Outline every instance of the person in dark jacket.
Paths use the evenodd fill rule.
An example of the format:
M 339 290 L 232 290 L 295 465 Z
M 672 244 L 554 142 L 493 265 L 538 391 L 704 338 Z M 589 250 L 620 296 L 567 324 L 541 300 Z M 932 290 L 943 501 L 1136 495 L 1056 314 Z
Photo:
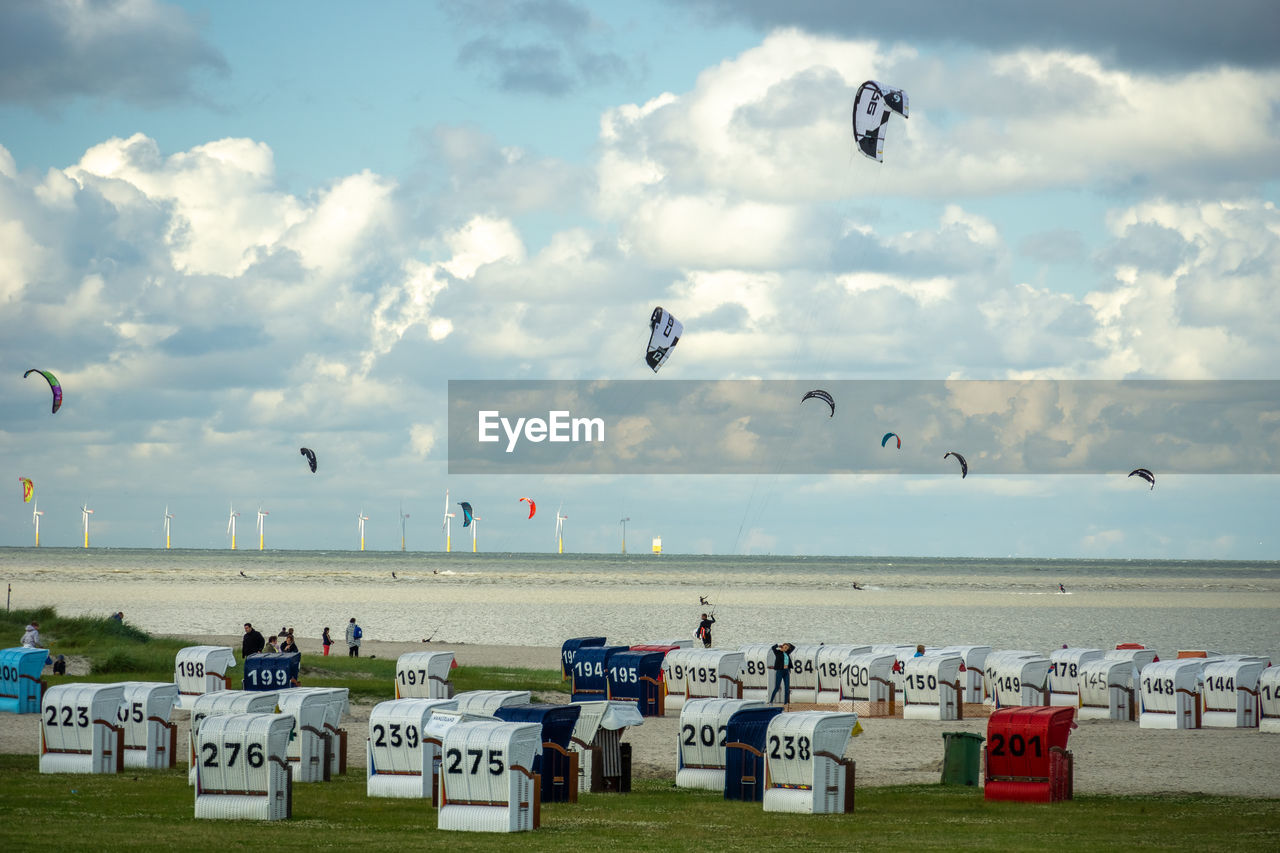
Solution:
M 262 634 L 253 627 L 251 623 L 244 623 L 244 636 L 242 642 L 242 658 L 246 658 L 251 655 L 261 652 L 265 646 L 265 641 Z
M 776 672 L 776 679 L 768 701 L 773 703 L 780 687 L 782 688 L 784 705 L 789 703 L 791 662 L 791 652 L 795 649 L 791 643 L 774 644 L 771 648 L 774 659 L 770 669 Z
M 716 621 L 714 615 L 708 616 L 708 613 L 702 613 L 700 623 L 694 635 L 701 640 L 705 648 L 711 648 L 712 644 L 712 626 Z

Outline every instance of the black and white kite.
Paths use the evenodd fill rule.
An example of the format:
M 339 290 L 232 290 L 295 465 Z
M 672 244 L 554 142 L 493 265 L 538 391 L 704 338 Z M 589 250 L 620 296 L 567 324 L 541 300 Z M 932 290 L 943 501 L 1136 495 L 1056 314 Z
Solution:
M 834 399 L 830 393 L 821 389 L 815 389 L 806 393 L 802 398 L 802 403 L 806 400 L 813 398 L 818 399 L 828 404 L 830 408 L 830 413 L 829 417 L 833 417 L 836 407 Z
M 855 95 L 852 114 L 853 135 L 858 148 L 865 156 L 878 162 L 883 162 L 883 147 L 887 124 L 893 112 L 908 119 L 908 96 L 904 91 L 885 86 L 875 81 L 865 81 Z
M 1150 483 L 1150 490 L 1154 490 L 1155 478 L 1154 473 L 1148 469 L 1144 468 L 1138 468 L 1129 473 L 1128 477 L 1138 476 L 1141 479 Z
M 659 306 L 653 310 L 650 321 L 651 333 L 646 352 L 646 362 L 655 373 L 667 359 L 683 333 L 683 325 L 667 311 Z
M 955 457 L 961 466 L 962 479 L 966 477 L 968 468 L 966 458 L 959 453 L 950 451 L 944 454 L 944 460 L 949 457 Z

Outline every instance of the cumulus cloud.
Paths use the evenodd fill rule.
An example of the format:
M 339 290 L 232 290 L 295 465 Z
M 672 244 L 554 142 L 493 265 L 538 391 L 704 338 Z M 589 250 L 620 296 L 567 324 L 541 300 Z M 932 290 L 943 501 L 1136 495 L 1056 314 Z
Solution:
M 153 0 L 48 0 L 44 2 L 17 2 L 0 4 L 0 100 L 44 106 L 53 101 L 80 96 L 121 99 L 154 106 L 192 96 L 198 89 L 196 82 L 201 72 L 226 73 L 229 67 L 220 52 L 204 39 L 195 21 L 183 8 Z

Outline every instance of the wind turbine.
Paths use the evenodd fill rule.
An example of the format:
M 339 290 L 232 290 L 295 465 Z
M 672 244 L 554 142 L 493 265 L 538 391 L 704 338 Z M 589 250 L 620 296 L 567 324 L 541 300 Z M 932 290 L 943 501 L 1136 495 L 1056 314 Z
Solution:
M 401 503 L 400 512 L 400 518 L 402 530 L 401 547 L 402 552 L 405 551 L 406 527 L 406 522 L 410 515 L 403 512 L 403 508 Z
M 89 517 L 94 511 L 87 508 L 87 503 L 82 506 L 82 514 L 84 538 L 84 547 L 86 550 L 89 546 Z
M 263 510 L 260 506 L 257 512 L 257 531 L 259 534 L 259 551 L 264 550 L 265 516 L 270 513 Z
M 358 519 L 360 542 L 360 550 L 365 551 L 365 522 L 370 519 L 363 515 L 363 509 L 358 514 Z
M 33 523 L 35 527 L 35 547 L 39 548 L 39 524 L 40 518 L 44 513 L 38 510 L 38 499 L 33 505 Z
M 556 538 L 558 546 L 558 553 L 563 554 L 563 522 L 569 517 L 561 514 L 562 504 L 557 508 L 556 521 Z
M 174 516 L 169 511 L 166 504 L 164 515 L 164 529 L 166 545 L 165 544 L 166 549 L 170 549 L 171 538 L 170 540 L 171 520 Z
M 451 552 L 451 519 L 455 517 L 455 513 L 449 512 L 449 492 L 447 488 L 442 528 L 446 533 L 446 553 Z
M 477 524 L 482 518 L 472 513 L 472 537 L 473 553 L 477 553 Z
M 231 549 L 236 551 L 236 520 L 239 516 L 239 513 L 235 512 L 233 504 L 231 505 L 227 530 L 231 538 Z
M 631 520 L 630 517 L 625 517 L 619 520 L 622 527 L 622 548 L 621 553 L 626 555 L 626 524 Z

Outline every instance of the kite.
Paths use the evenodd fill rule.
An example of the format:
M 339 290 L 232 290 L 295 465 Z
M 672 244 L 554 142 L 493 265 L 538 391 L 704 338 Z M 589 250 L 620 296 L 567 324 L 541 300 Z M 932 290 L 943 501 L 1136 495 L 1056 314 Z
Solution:
M 52 413 L 56 413 L 62 404 L 63 398 L 63 393 L 62 388 L 58 380 L 52 372 L 36 369 L 29 369 L 24 374 L 24 379 L 33 373 L 41 374 L 48 383 L 52 392 L 53 401 L 52 404 Z
M 889 439 L 892 438 L 896 439 L 897 449 L 901 449 L 901 439 L 896 433 L 888 432 L 882 437 L 882 448 L 885 447 Z
M 829 417 L 833 417 L 836 407 L 834 399 L 827 391 L 820 389 L 815 389 L 806 393 L 802 398 L 802 403 L 806 400 L 813 398 L 818 399 L 828 404 L 830 408 L 830 412 Z
M 653 310 L 650 321 L 651 333 L 646 352 L 646 362 L 655 373 L 668 358 L 671 350 L 675 347 L 683 333 L 683 325 L 660 305 Z
M 34 485 L 32 480 L 28 478 L 19 476 L 18 479 L 22 485 L 23 501 L 27 503 L 31 501 L 34 489 Z
M 1150 490 L 1154 490 L 1155 476 L 1149 469 L 1143 468 L 1138 468 L 1129 473 L 1128 477 L 1138 476 L 1141 479 L 1150 483 Z
M 458 504 L 462 508 L 464 519 L 463 526 L 464 528 L 468 526 L 472 523 L 474 517 L 472 507 L 470 503 L 465 501 Z
M 858 148 L 865 156 L 878 162 L 883 162 L 883 147 L 887 124 L 892 112 L 908 119 L 908 97 L 904 91 L 884 86 L 875 81 L 865 81 L 855 95 L 852 114 L 853 135 Z
M 315 474 L 317 467 L 316 454 L 310 449 L 302 446 L 299 453 L 307 459 L 311 472 Z
M 528 502 L 529 506 L 529 513 L 528 518 L 532 518 L 536 511 L 536 504 L 532 498 L 522 497 L 518 499 L 521 501 Z
M 944 459 L 954 456 L 958 461 L 961 467 L 962 475 L 962 479 L 966 477 L 968 468 L 966 459 L 960 453 L 954 452 L 948 452 L 944 454 Z

